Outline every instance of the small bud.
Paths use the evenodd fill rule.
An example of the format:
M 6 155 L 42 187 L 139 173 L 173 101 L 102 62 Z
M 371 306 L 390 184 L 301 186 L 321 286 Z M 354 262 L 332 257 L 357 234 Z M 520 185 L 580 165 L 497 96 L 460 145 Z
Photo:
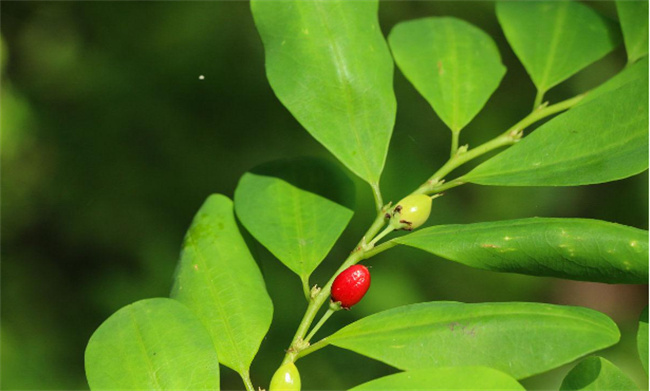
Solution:
M 269 391 L 300 391 L 301 387 L 301 384 L 299 372 L 293 361 L 288 363 L 280 366 L 273 376 L 270 384 Z
M 408 196 L 401 200 L 394 209 L 390 223 L 396 230 L 401 229 L 407 230 L 409 231 L 419 227 L 427 221 L 431 211 L 431 197 L 423 194 L 417 194 Z

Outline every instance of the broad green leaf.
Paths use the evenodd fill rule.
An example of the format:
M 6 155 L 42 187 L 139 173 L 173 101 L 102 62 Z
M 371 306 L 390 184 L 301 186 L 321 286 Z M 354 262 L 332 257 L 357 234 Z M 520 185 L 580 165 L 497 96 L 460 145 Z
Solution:
M 498 19 L 508 41 L 538 89 L 542 94 L 613 50 L 621 41 L 615 25 L 588 6 L 575 1 L 504 1 L 497 3 L 496 10 Z
M 396 114 L 396 103 L 392 85 L 393 79 L 393 62 L 378 23 L 378 2 L 337 0 L 325 1 L 278 1 L 252 0 L 251 7 L 254 19 L 265 49 L 267 78 L 278 99 L 309 132 L 353 172 L 371 184 L 378 183 L 384 164 Z
M 629 62 L 631 63 L 636 61 L 642 57 L 648 55 L 648 49 L 649 43 L 648 39 L 649 11 L 648 0 L 632 1 L 625 1 L 617 0 L 616 6 L 623 33 L 624 40 Z
M 242 177 L 235 192 L 235 206 L 237 215 L 249 232 L 284 264 L 306 281 L 309 276 L 325 257 L 345 228 L 353 215 L 352 211 L 330 200 L 297 187 L 280 178 L 248 172 Z
M 468 124 L 478 113 L 498 86 L 506 70 L 502 63 L 497 47 L 491 37 L 478 28 L 462 20 L 450 17 L 432 17 L 396 24 L 389 36 L 389 43 L 396 62 L 406 77 L 425 98 L 440 117 L 453 132 L 458 132 Z
M 185 237 L 172 291 L 171 297 L 183 303 L 195 313 L 210 333 L 222 364 L 231 368 L 245 376 L 265 334 L 271 323 L 273 308 L 260 271 L 246 246 L 235 221 L 232 203 L 227 197 L 217 194 L 209 197 L 197 213 Z
M 453 390 L 525 390 L 518 382 L 511 377 L 495 369 L 484 367 L 460 367 L 429 368 L 398 373 L 373 380 L 352 388 L 350 391 L 380 391 L 391 390 L 395 391 L 420 390 L 438 390 L 442 391 Z
M 500 272 L 509 272 L 541 276 L 548 276 L 596 282 L 643 284 L 648 283 L 648 231 L 603 221 L 584 219 L 541 218 L 524 219 L 460 225 L 443 225 L 426 228 L 394 240 L 399 243 L 425 250 L 438 256 L 476 268 Z
M 486 185 L 521 186 L 568 186 L 600 183 L 623 179 L 648 169 L 648 96 L 647 77 L 644 83 L 634 82 L 628 83 L 614 90 L 603 93 L 586 104 L 580 105 L 554 118 L 515 145 L 480 165 L 464 177 L 469 182 Z
M 646 307 L 642 313 L 640 317 L 639 322 L 637 333 L 637 347 L 638 353 L 647 375 L 648 371 L 649 351 L 648 333 L 649 335 L 648 322 L 648 307 Z
M 109 317 L 95 332 L 90 339 L 85 354 L 85 366 L 87 379 L 91 390 L 219 390 L 219 367 L 218 358 L 210 336 L 205 328 L 191 311 L 177 301 L 165 298 L 142 300 L 124 307 Z
M 615 390 L 619 391 L 634 390 L 639 390 L 638 386 L 624 373 L 616 366 L 604 358 L 595 356 L 584 359 L 567 374 L 562 383 L 560 389 L 562 391 L 576 391 L 580 390 L 607 391 Z
M 403 370 L 453 366 L 484 366 L 494 368 L 519 379 L 550 370 L 591 352 L 613 345 L 619 340 L 620 334 L 614 322 L 604 315 L 590 309 L 534 303 L 495 303 L 469 304 L 449 302 L 435 302 L 404 306 L 375 314 L 348 325 L 327 339 L 330 344 L 376 359 Z

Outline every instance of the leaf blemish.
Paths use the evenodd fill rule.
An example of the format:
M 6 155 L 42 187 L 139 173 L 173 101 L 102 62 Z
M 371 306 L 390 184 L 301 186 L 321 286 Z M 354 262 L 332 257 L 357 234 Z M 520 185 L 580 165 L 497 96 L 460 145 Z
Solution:
M 444 70 L 442 64 L 442 62 L 440 61 L 437 62 L 438 71 L 439 75 L 443 75 L 444 74 Z
M 500 246 L 492 244 L 481 244 L 481 247 L 484 248 L 499 248 Z

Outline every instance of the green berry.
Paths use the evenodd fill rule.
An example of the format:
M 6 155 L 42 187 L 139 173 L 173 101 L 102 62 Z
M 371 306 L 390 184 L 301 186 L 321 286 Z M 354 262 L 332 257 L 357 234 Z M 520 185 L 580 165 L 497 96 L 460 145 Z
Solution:
M 273 376 L 270 384 L 269 391 L 300 391 L 301 387 L 300 375 L 297 368 L 294 363 L 290 362 L 279 367 Z
M 432 201 L 431 197 L 423 194 L 417 194 L 408 196 L 401 200 L 393 209 L 391 217 L 390 224 L 396 229 L 412 230 L 419 227 L 426 222 L 430 214 Z

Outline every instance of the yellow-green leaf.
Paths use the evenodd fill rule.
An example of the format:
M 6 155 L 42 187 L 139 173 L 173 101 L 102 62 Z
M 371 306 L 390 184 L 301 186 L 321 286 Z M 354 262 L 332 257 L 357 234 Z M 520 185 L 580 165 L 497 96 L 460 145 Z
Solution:
M 496 45 L 490 36 L 478 28 L 464 21 L 451 17 L 431 17 L 396 24 L 389 36 L 389 43 L 396 62 L 406 77 L 425 98 L 447 126 L 454 132 L 458 132 L 468 124 L 478 113 L 498 86 L 506 71 L 503 65 Z
M 543 93 L 607 54 L 619 44 L 621 38 L 616 25 L 602 16 L 588 6 L 576 1 L 504 1 L 496 3 L 497 16 L 509 43 L 527 71 L 539 91 Z
M 246 376 L 250 365 L 271 322 L 273 309 L 263 278 L 242 237 L 236 224 L 231 200 L 224 196 L 218 194 L 209 196 L 197 213 L 185 237 L 172 291 L 171 296 L 184 304 L 194 312 L 209 332 L 222 364 Z
M 91 390 L 219 390 L 219 365 L 217 355 L 208 332 L 195 315 L 178 301 L 164 298 L 156 298 L 139 301 L 122 308 L 108 318 L 92 335 L 85 352 L 85 365 L 87 379 Z

